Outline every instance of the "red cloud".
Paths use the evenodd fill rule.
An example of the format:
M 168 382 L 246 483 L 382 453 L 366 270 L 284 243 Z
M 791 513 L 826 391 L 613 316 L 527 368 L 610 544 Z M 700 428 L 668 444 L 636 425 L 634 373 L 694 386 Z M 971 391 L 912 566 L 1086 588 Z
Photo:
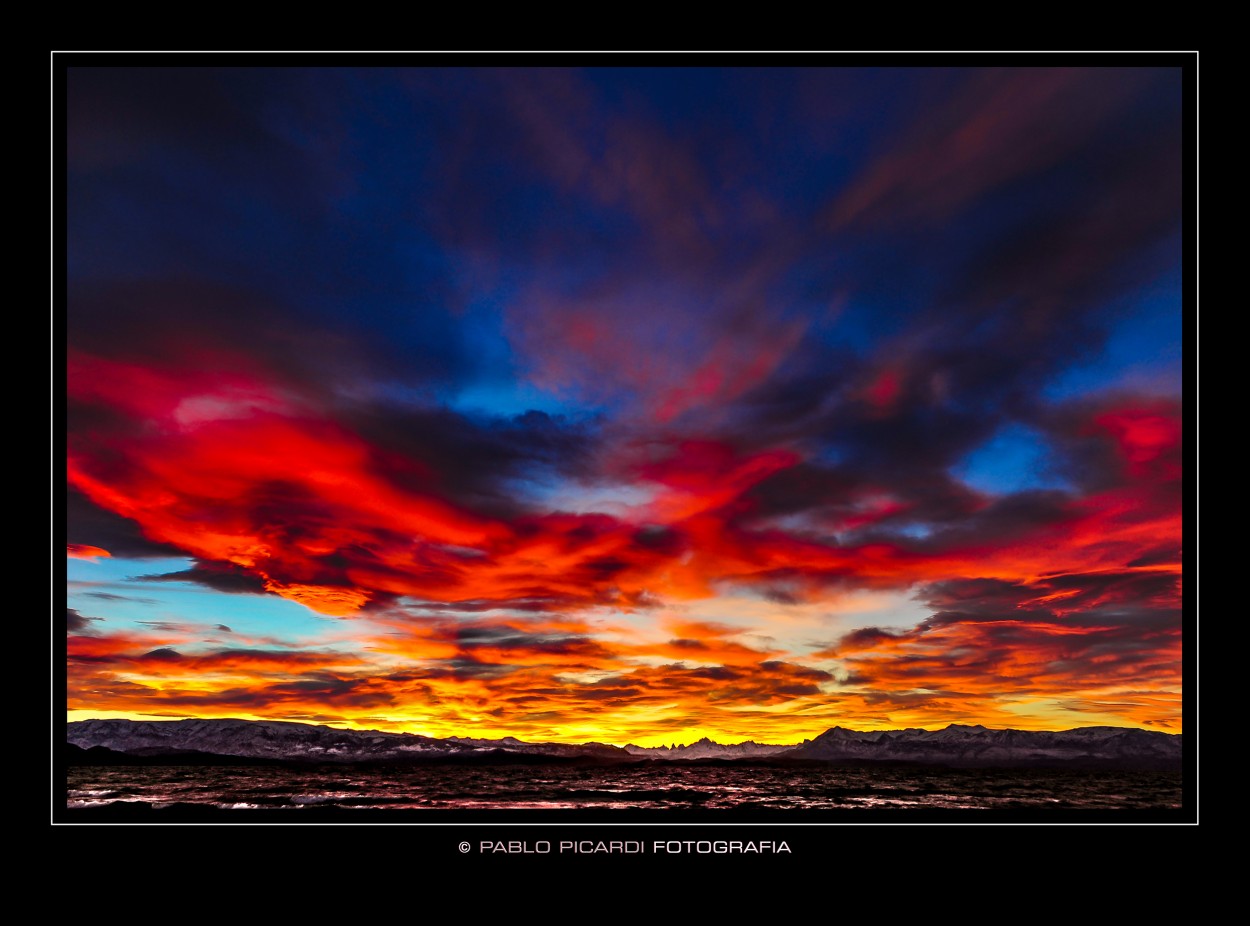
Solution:
M 421 464 L 385 451 L 273 387 L 233 379 L 229 388 L 193 373 L 184 384 L 173 374 L 113 365 L 105 386 L 100 383 L 103 361 L 71 362 L 70 395 L 125 415 L 127 423 L 71 436 L 69 481 L 98 504 L 138 522 L 148 536 L 206 560 L 230 563 L 256 573 L 270 590 L 328 614 L 353 614 L 369 603 L 401 595 L 442 602 L 491 600 L 526 607 L 544 601 L 555 608 L 611 601 L 626 604 L 646 596 L 706 597 L 718 582 L 752 583 L 782 576 L 801 591 L 814 592 L 828 581 L 850 578 L 866 586 L 894 586 L 964 574 L 1006 578 L 1122 565 L 1142 550 L 1179 541 L 1179 511 L 1174 494 L 1152 490 L 1157 479 L 1170 477 L 1181 432 L 1166 408 L 1099 413 L 1078 427 L 1114 436 L 1135 479 L 1067 503 L 1059 517 L 1007 536 L 979 535 L 932 550 L 888 541 L 842 547 L 754 526 L 751 489 L 801 460 L 792 450 L 740 453 L 723 443 L 705 440 L 660 446 L 660 456 L 637 465 L 636 475 L 660 488 L 644 513 L 650 527 L 599 514 L 522 516 L 509 524 L 440 499 L 441 477 Z M 905 503 L 882 496 L 842 518 L 837 530 L 851 529 L 905 511 Z M 247 395 L 231 405 L 204 396 Z M 664 544 L 648 540 L 658 528 L 666 532 Z M 147 395 L 158 380 L 160 400 Z M 194 400 L 195 415 L 182 414 Z
M 67 554 L 69 557 L 93 561 L 99 558 L 107 558 L 111 557 L 111 553 L 107 550 L 96 546 L 72 543 L 67 544 Z
M 508 705 L 510 732 L 554 732 L 550 719 L 594 705 L 606 728 L 667 730 L 699 716 L 718 716 L 719 729 L 810 736 L 824 719 L 972 719 L 1002 723 L 1008 699 L 1119 698 L 1108 712 L 1134 722 L 1167 722 L 1179 695 L 1179 636 L 1175 628 L 1134 629 L 1107 616 L 1130 608 L 1179 608 L 1180 510 L 1174 482 L 1179 471 L 1180 411 L 1166 403 L 1089 407 L 1055 425 L 1057 434 L 1105 470 L 1088 493 L 1051 500 L 1043 518 L 1014 516 L 1008 504 L 970 510 L 964 533 L 844 544 L 782 529 L 758 510 L 760 486 L 804 462 L 794 449 L 747 451 L 710 439 L 631 444 L 614 463 L 612 477 L 641 480 L 655 489 L 635 521 L 601 514 L 523 513 L 509 519 L 484 515 L 443 495 L 446 475 L 423 462 L 384 449 L 289 389 L 250 374 L 143 368 L 75 355 L 70 364 L 69 398 L 92 410 L 97 425 L 70 433 L 69 481 L 97 504 L 138 523 L 149 538 L 259 577 L 268 589 L 329 615 L 363 615 L 390 632 L 366 638 L 367 653 L 207 649 L 183 634 L 69 635 L 70 691 L 90 691 L 98 709 L 238 713 L 373 716 L 380 707 L 399 716 L 406 704 L 442 705 L 410 716 L 435 733 Z M 894 588 L 972 578 L 1013 588 L 1009 606 L 986 620 L 984 598 L 994 587 L 934 593 L 932 622 L 907 632 L 861 630 L 810 656 L 760 648 L 729 625 L 677 620 L 662 641 L 607 633 L 578 616 L 588 605 L 632 609 L 716 594 L 726 583 L 761 589 L 781 581 L 792 599 L 819 598 L 830 584 Z M 833 481 L 808 507 L 839 504 L 839 533 L 887 523 L 908 507 L 883 487 Z M 798 712 L 787 721 L 748 710 L 792 702 Z M 499 616 L 471 623 L 439 617 L 439 609 Z M 384 608 L 398 598 L 421 619 Z M 661 712 L 649 727 L 637 719 L 640 710 Z M 848 676 L 837 686 L 829 664 Z
M 1132 407 L 1116 409 L 1097 416 L 1093 422 L 1094 426 L 1107 432 L 1113 436 L 1126 463 L 1129 474 L 1135 478 L 1179 479 L 1181 474 L 1179 454 L 1182 436 L 1181 422 L 1171 404 L 1161 404 L 1155 407 Z

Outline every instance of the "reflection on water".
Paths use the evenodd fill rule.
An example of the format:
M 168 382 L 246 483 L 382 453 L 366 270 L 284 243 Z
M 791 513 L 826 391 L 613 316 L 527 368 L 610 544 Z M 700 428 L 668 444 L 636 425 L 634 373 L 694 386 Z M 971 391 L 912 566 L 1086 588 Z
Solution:
M 67 807 L 95 807 L 120 802 L 147 802 L 155 805 L 202 804 L 231 809 L 316 807 L 461 810 L 594 809 L 673 810 L 751 808 L 765 810 L 842 810 L 861 808 L 1016 809 L 1050 807 L 1087 810 L 1180 808 L 1182 775 L 1173 773 L 1021 770 L 782 768 L 739 766 L 642 765 L 606 768 L 460 767 L 451 766 L 362 769 L 338 767 L 289 768 L 285 767 L 71 767 L 68 774 Z

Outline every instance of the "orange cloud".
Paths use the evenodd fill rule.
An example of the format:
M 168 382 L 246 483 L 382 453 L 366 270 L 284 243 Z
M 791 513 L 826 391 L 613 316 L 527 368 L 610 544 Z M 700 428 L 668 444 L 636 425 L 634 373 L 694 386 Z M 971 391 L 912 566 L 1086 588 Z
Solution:
M 69 557 L 81 559 L 89 561 L 95 561 L 101 558 L 107 558 L 111 557 L 111 552 L 96 546 L 81 544 L 72 544 L 67 544 L 67 554 Z
M 846 497 L 812 501 L 846 503 L 828 522 L 839 536 L 786 530 L 761 509 L 761 488 L 804 463 L 795 449 L 750 451 L 713 439 L 636 443 L 613 466 L 656 488 L 632 517 L 514 509 L 510 516 L 483 513 L 447 492 L 449 473 L 384 447 L 289 391 L 226 362 L 224 375 L 133 367 L 76 354 L 70 360 L 69 396 L 97 410 L 100 425 L 70 435 L 68 480 L 98 505 L 137 523 L 149 538 L 256 578 L 267 589 L 323 614 L 361 621 L 350 652 L 208 648 L 187 634 L 70 634 L 70 701 L 104 710 L 269 716 L 332 715 L 363 726 L 388 716 L 392 725 L 427 732 L 644 739 L 696 727 L 729 736 L 801 740 L 833 722 L 938 724 L 958 720 L 1022 726 L 1052 726 L 1068 705 L 1103 704 L 1100 715 L 1132 723 L 1178 723 L 1180 637 L 1176 623 L 1158 620 L 1180 607 L 1179 414 L 1166 404 L 1101 407 L 1063 424 L 1065 438 L 1092 447 L 1105 471 L 1084 494 L 1050 494 L 1029 509 L 1017 498 L 978 501 L 955 526 L 917 541 L 888 531 L 909 506 L 884 486 L 856 484 Z M 914 630 L 860 628 L 828 646 L 761 645 L 739 628 L 661 615 L 658 605 L 714 597 L 727 587 L 778 593 L 778 601 L 819 601 L 840 589 L 907 588 L 927 588 L 934 617 Z M 591 608 L 653 616 L 647 634 L 608 627 L 584 618 Z M 1145 612 L 1146 628 L 1115 615 Z

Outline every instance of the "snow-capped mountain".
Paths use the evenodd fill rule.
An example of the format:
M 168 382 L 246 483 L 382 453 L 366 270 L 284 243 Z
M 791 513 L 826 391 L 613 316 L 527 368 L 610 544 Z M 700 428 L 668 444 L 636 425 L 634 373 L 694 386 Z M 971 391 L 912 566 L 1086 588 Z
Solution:
M 521 755 L 562 756 L 587 756 L 628 759 L 622 749 L 597 743 L 577 745 L 524 743 L 511 737 L 496 741 L 455 737 L 441 739 L 412 734 L 342 729 L 304 723 L 226 719 L 193 719 L 172 721 L 91 720 L 67 723 L 67 741 L 86 750 L 99 745 L 115 752 L 147 756 L 188 752 L 261 759 L 345 762 L 413 760 L 460 757 L 467 760 L 489 753 L 503 752 Z
M 795 748 L 793 745 L 773 745 L 761 744 L 750 741 L 729 745 L 718 744 L 705 737 L 692 744 L 652 747 L 642 747 L 631 744 L 624 746 L 624 751 L 633 756 L 663 760 L 718 759 L 732 759 L 774 756 Z
M 789 758 L 833 762 L 846 761 L 905 762 L 963 767 L 1046 767 L 1070 765 L 1154 769 L 1179 769 L 1182 756 L 1182 735 L 1120 727 L 1089 727 L 1057 732 L 1047 731 L 993 730 L 980 725 L 969 726 L 953 724 L 943 729 L 931 731 L 920 729 L 857 731 L 836 727 L 784 754 Z
M 171 721 L 92 720 L 67 723 L 67 742 L 85 750 L 97 747 L 133 756 L 202 754 L 258 760 L 288 760 L 317 762 L 474 761 L 492 757 L 508 761 L 579 758 L 612 762 L 683 761 L 715 759 L 777 762 L 908 763 L 961 767 L 1089 767 L 1173 770 L 1181 767 L 1182 736 L 1134 728 L 1089 727 L 1057 732 L 988 729 L 982 726 L 951 725 L 939 730 L 916 729 L 859 731 L 836 727 L 797 746 L 762 745 L 751 741 L 725 746 L 704 738 L 693 744 L 667 747 L 614 746 L 603 744 L 528 743 L 511 737 L 495 740 L 463 737 L 433 738 L 414 734 L 350 730 L 297 722 L 195 719 Z

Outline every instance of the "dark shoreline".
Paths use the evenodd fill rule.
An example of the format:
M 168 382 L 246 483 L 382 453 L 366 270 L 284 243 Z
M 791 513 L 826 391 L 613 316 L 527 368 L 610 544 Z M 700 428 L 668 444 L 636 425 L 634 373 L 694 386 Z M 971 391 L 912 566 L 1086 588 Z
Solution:
M 1019 761 L 945 763 L 890 759 L 846 758 L 827 760 L 784 756 L 767 757 L 666 759 L 647 757 L 611 758 L 589 755 L 564 756 L 511 752 L 499 749 L 464 754 L 333 761 L 318 759 L 244 757 L 192 751 L 166 751 L 141 754 L 115 751 L 98 745 L 87 749 L 66 742 L 62 757 L 66 767 L 271 767 L 297 769 L 389 769 L 456 766 L 479 767 L 691 768 L 726 767 L 788 769 L 910 769 L 920 771 L 1016 771 L 1133 772 L 1181 773 L 1181 762 L 1112 760 L 1083 757 L 1078 759 L 1043 759 L 1025 763 Z
M 900 824 L 921 823 L 971 824 L 980 823 L 1186 823 L 1189 816 L 1183 808 L 1130 808 L 1114 810 L 1091 810 L 1075 808 L 915 809 L 778 810 L 746 808 L 661 810 L 500 810 L 374 809 L 302 806 L 282 808 L 228 809 L 205 804 L 179 803 L 159 807 L 143 801 L 119 801 L 99 807 L 62 808 L 53 821 L 63 823 L 104 823 L 349 824 L 372 823 L 415 825 L 458 824 L 595 824 L 599 825 L 674 824 L 788 824 L 802 826 L 811 824 L 886 823 Z

